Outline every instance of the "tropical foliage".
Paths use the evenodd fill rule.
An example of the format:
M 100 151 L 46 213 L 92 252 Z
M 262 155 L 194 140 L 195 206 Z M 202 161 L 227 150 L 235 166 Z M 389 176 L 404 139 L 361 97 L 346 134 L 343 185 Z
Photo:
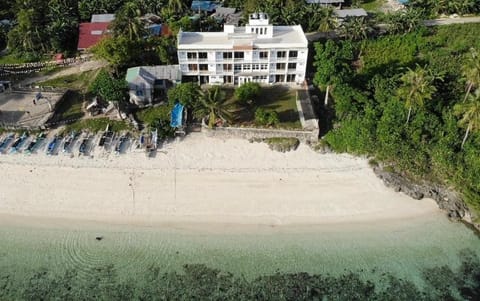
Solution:
M 240 87 L 236 88 L 234 94 L 238 101 L 243 104 L 250 104 L 254 102 L 255 98 L 259 96 L 261 91 L 261 86 L 257 83 L 251 82 L 247 82 L 249 83 L 242 84 Z
M 170 104 L 173 105 L 174 103 L 179 102 L 187 107 L 193 107 L 197 103 L 200 96 L 200 86 L 196 83 L 190 82 L 182 83 L 175 86 L 168 90 L 168 99 Z
M 95 79 L 92 83 L 89 88 L 90 92 L 101 97 L 104 101 L 111 101 L 118 104 L 126 100 L 126 91 L 127 85 L 124 79 L 116 79 L 106 71 L 102 69 L 99 73 Z
M 214 87 L 201 91 L 199 100 L 194 109 L 194 113 L 197 118 L 203 118 L 208 115 L 208 126 L 212 127 L 216 124 L 218 117 L 223 121 L 230 121 L 233 119 L 232 115 L 232 111 L 234 108 L 234 103 L 230 100 L 227 99 L 225 91 L 218 86 L 214 86 Z
M 325 141 L 337 151 L 371 155 L 405 175 L 416 179 L 424 178 L 456 187 L 462 193 L 472 209 L 480 210 L 480 182 L 477 177 L 480 172 L 480 150 L 478 94 L 475 74 L 479 71 L 474 59 L 476 51 L 470 49 L 480 49 L 480 41 L 469 38 L 480 33 L 480 25 L 472 24 L 441 27 L 427 30 L 423 28 L 407 34 L 385 36 L 377 39 L 354 42 L 350 40 L 315 44 L 314 63 L 317 69 L 314 80 L 323 90 L 329 84 L 334 102 L 335 118 L 332 131 L 325 136 Z M 471 83 L 474 93 L 467 91 Z
M 480 13 L 480 0 L 410 0 L 408 4 L 410 7 L 418 9 L 425 11 L 428 15 L 432 16 L 436 16 L 440 14 L 458 14 L 462 15 L 465 14 Z

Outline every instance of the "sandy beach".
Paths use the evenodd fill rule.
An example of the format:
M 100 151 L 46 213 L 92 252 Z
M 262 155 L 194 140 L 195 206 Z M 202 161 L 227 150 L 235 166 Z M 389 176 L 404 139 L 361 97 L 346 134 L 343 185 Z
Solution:
M 271 151 L 266 144 L 237 139 L 224 140 L 204 137 L 202 133 L 193 133 L 184 138 L 169 142 L 161 146 L 155 158 L 147 158 L 143 152 L 134 150 L 120 156 L 95 149 L 91 157 L 70 156 L 62 153 L 55 156 L 48 156 L 43 153 L 29 155 L 13 154 L 0 156 L 2 179 L 0 186 L 0 214 L 7 216 L 22 216 L 72 219 L 133 224 L 143 224 L 179 222 L 277 225 L 370 222 L 415 218 L 440 212 L 433 200 L 415 200 L 389 189 L 374 175 L 366 160 L 348 155 L 330 154 L 318 154 L 303 144 L 294 152 L 282 153 Z

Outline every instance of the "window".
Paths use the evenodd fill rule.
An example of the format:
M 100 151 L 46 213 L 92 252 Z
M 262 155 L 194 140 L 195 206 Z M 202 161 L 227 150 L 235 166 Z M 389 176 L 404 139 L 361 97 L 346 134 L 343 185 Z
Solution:
M 232 53 L 230 52 L 223 52 L 223 59 L 232 59 Z
M 285 81 L 290 82 L 294 82 L 295 80 L 295 74 L 287 74 L 287 80 Z
M 191 71 L 197 71 L 198 69 L 198 68 L 197 64 L 188 64 L 188 70 Z
M 232 71 L 232 64 L 223 64 L 223 70 L 226 71 Z
M 243 66 L 243 70 L 248 71 L 252 70 L 251 69 L 251 64 L 244 64 Z
M 234 58 L 237 59 L 243 59 L 244 57 L 244 52 L 234 52 Z
M 288 63 L 288 69 L 296 69 L 296 63 Z
M 252 67 L 253 70 L 259 70 L 260 69 L 260 65 L 258 64 L 253 64 Z
M 276 69 L 279 70 L 285 70 L 285 65 L 287 64 L 283 63 L 277 63 L 276 65 Z
M 199 52 L 198 55 L 199 59 L 207 59 L 208 55 L 207 52 Z
M 196 59 L 197 57 L 197 53 L 193 52 L 187 52 L 187 58 L 190 59 Z
M 208 64 L 199 64 L 199 70 L 202 71 L 208 71 Z
M 137 90 L 136 93 L 137 96 L 143 96 L 143 91 L 141 90 Z
M 241 64 L 235 64 L 234 66 L 234 70 L 237 71 L 241 71 L 241 66 L 242 68 Z
M 298 51 L 289 51 L 289 58 L 294 58 L 298 57 Z
M 285 76 L 283 75 L 275 75 L 275 82 L 284 82 L 285 80 Z
M 232 76 L 224 76 L 223 79 L 225 84 L 229 84 L 232 83 Z
M 262 59 L 264 59 L 268 58 L 268 52 L 266 51 L 263 51 L 259 52 L 259 57 Z
M 286 51 L 277 51 L 277 58 L 285 58 L 286 56 Z
M 260 67 L 261 70 L 267 70 L 268 68 L 268 64 L 261 64 Z

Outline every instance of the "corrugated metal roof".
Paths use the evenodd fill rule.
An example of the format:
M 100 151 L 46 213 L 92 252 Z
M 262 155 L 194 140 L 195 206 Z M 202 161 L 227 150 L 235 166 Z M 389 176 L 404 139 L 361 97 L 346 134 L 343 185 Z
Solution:
M 357 8 L 359 9 L 349 9 L 335 10 L 335 14 L 340 18 L 353 17 L 363 17 L 367 16 L 367 12 L 363 9 L 361 8 Z
M 79 28 L 79 37 L 77 49 L 80 50 L 86 49 L 94 45 L 107 34 L 107 30 L 109 23 L 80 23 Z
M 91 23 L 97 23 L 110 22 L 114 20 L 115 19 L 115 15 L 113 14 L 93 14 L 91 17 Z
M 129 68 L 126 75 L 126 81 L 130 83 L 137 81 L 138 78 L 140 78 L 153 86 L 155 79 L 165 79 L 173 81 L 177 81 L 181 80 L 181 74 L 180 70 L 179 65 L 161 65 L 157 66 L 144 66 Z
M 310 4 L 333 4 L 344 3 L 344 0 L 307 0 L 306 2 Z
M 215 10 L 217 6 L 217 4 L 212 1 L 198 1 L 194 0 L 191 5 L 191 9 L 195 11 L 202 11 L 211 12 Z

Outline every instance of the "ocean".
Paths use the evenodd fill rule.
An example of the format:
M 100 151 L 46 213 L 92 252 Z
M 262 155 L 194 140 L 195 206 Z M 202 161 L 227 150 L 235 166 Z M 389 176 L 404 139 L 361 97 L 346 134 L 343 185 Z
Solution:
M 154 267 L 161 273 L 181 273 L 186 265 L 200 265 L 231 274 L 248 282 L 261 276 L 304 272 L 314 275 L 330 275 L 335 278 L 352 272 L 363 281 L 370 281 L 380 286 L 386 274 L 411 282 L 420 290 L 429 289 L 425 276 L 427 271 L 445 267 L 453 271 L 460 268 L 462 251 L 480 257 L 480 239 L 473 231 L 461 223 L 453 223 L 441 214 L 434 214 L 427 218 L 416 218 L 400 221 L 335 225 L 267 227 L 220 225 L 120 225 L 96 223 L 43 220 L 30 221 L 27 217 L 16 218 L 16 223 L 2 223 L 0 229 L 0 300 L 12 298 L 28 299 L 22 291 L 31 285 L 32 279 L 38 279 L 40 270 L 51 280 L 57 277 L 62 280 L 67 272 L 75 273 L 75 282 L 88 282 L 92 280 L 92 272 L 108 267 L 109 272 L 102 281 L 128 283 L 134 287 L 145 286 L 146 276 Z

